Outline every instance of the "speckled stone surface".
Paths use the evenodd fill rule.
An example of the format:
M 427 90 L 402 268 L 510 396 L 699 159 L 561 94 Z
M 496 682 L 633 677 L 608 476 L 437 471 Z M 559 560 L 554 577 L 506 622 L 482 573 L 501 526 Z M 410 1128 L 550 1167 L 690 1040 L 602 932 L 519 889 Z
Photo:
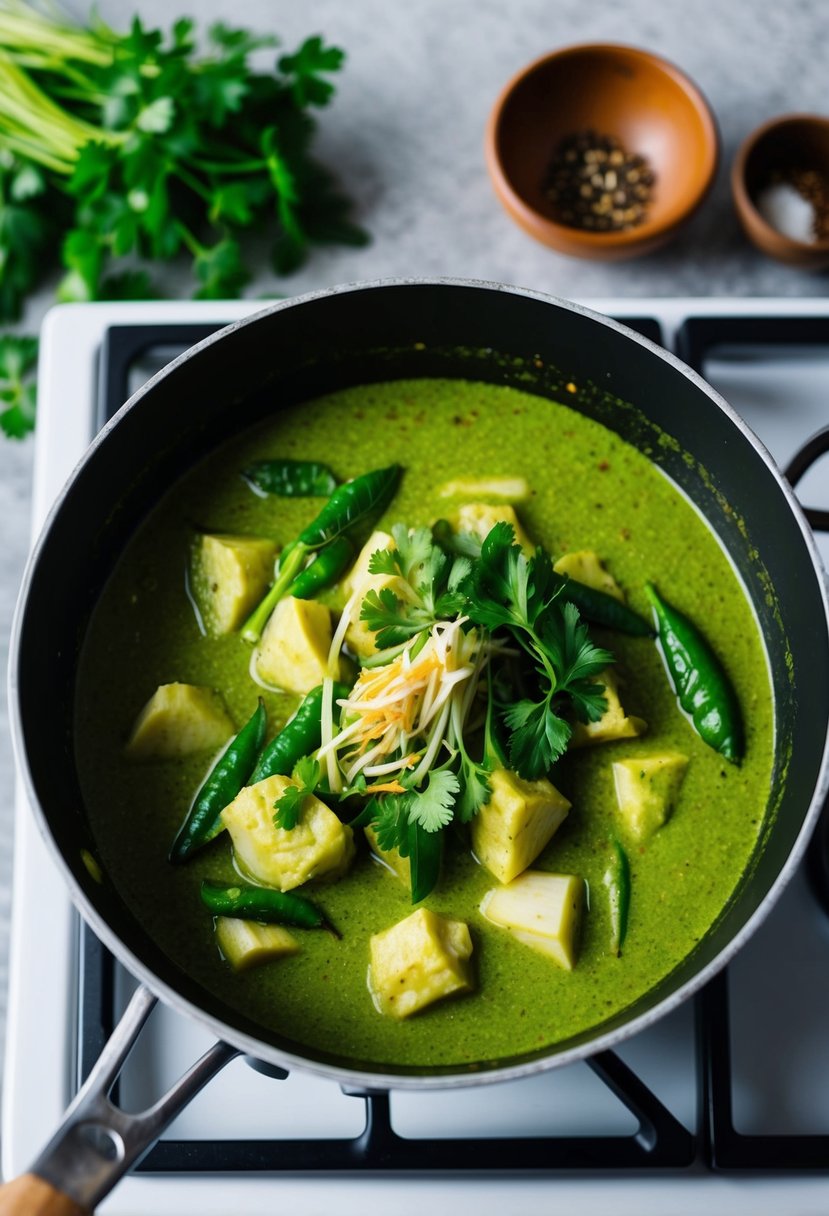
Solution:
M 303 5 L 252 0 L 240 7 L 223 0 L 204 0 L 179 7 L 166 0 L 139 0 L 136 7 L 148 22 L 166 24 L 181 11 L 196 13 L 202 22 L 220 19 L 278 33 L 289 50 L 307 34 L 319 32 L 346 48 L 349 58 L 332 108 L 321 116 L 318 155 L 336 170 L 358 204 L 357 217 L 370 230 L 374 242 L 364 250 L 321 250 L 299 274 L 280 284 L 263 270 L 249 292 L 297 292 L 338 282 L 391 276 L 444 275 L 503 280 L 569 297 L 671 295 L 824 296 L 829 279 L 770 263 L 745 242 L 732 211 L 727 178 L 735 148 L 751 129 L 771 116 L 794 111 L 829 112 L 826 88 L 825 47 L 829 8 L 823 0 L 675 0 L 465 0 L 413 0 L 406 4 L 377 0 L 313 0 Z M 553 48 L 578 41 L 624 41 L 664 54 L 684 69 L 704 91 L 717 115 L 723 142 L 723 158 L 715 188 L 700 213 L 671 246 L 645 259 L 614 265 L 569 260 L 536 244 L 509 221 L 491 192 L 483 161 L 482 142 L 486 116 L 503 83 L 527 62 Z M 32 444 L 0 441 L 0 650 L 5 656 L 14 603 L 28 544 Z M 4 699 L 0 711 L 0 1034 L 5 1020 L 14 771 Z M 100 15 L 118 28 L 127 24 L 134 7 L 123 0 L 99 0 Z M 163 279 L 167 296 L 187 296 L 192 288 L 186 271 L 173 270 Z M 50 300 L 46 289 L 32 301 L 21 329 L 34 332 Z M 85 7 L 72 2 L 68 8 L 82 14 Z

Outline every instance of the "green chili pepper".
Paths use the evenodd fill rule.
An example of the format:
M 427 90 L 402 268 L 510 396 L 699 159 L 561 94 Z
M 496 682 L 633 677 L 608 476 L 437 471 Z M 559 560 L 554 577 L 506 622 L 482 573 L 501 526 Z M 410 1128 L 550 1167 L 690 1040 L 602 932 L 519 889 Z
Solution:
M 344 532 L 352 529 L 384 509 L 390 500 L 400 479 L 401 467 L 395 464 L 384 468 L 363 474 L 337 488 L 314 520 L 299 534 L 298 545 L 310 550 L 322 548 Z
M 399 847 L 401 856 L 408 857 L 410 865 L 411 891 L 411 903 L 418 903 L 427 897 L 435 887 L 439 878 L 442 858 L 443 835 L 441 831 L 427 832 L 417 821 L 409 820 L 407 827 L 406 847 Z
M 347 567 L 352 563 L 355 555 L 353 545 L 347 536 L 341 535 L 317 553 L 308 566 L 298 575 L 287 589 L 286 594 L 301 599 L 312 599 L 318 592 L 334 584 Z
M 209 773 L 200 789 L 172 845 L 169 858 L 172 863 L 181 863 L 194 851 L 209 842 L 222 830 L 219 818 L 220 813 L 236 796 L 246 783 L 262 746 L 267 723 L 264 705 L 260 698 L 254 714 L 229 744 Z
M 624 603 L 613 596 L 566 576 L 555 574 L 553 584 L 561 586 L 560 599 L 574 604 L 581 614 L 590 622 L 634 636 L 653 636 L 654 631 L 648 622 Z
M 301 758 L 314 752 L 321 746 L 321 711 L 323 686 L 319 685 L 307 694 L 292 717 L 261 753 L 248 783 L 252 785 L 273 775 L 290 775 Z M 334 700 L 345 698 L 350 690 L 344 685 L 335 682 L 333 692 Z
M 611 947 L 616 956 L 620 957 L 628 926 L 631 892 L 630 870 L 628 858 L 619 841 L 612 839 L 613 855 L 602 880 L 608 891 L 611 926 Z
M 264 494 L 292 497 L 315 496 L 329 496 L 337 487 L 337 479 L 327 466 L 319 462 L 288 459 L 258 460 L 242 471 L 242 476 L 254 490 Z
M 308 553 L 328 546 L 345 532 L 358 527 L 373 515 L 383 510 L 393 495 L 401 472 L 400 465 L 393 465 L 386 468 L 369 472 L 337 487 L 318 515 L 299 535 L 296 541 L 285 550 L 277 578 L 264 598 L 246 621 L 242 629 L 242 635 L 247 641 L 257 642 L 275 606 L 286 593 L 303 568 Z
M 201 883 L 201 900 L 213 915 L 237 918 L 267 923 L 286 924 L 307 928 L 325 928 L 340 936 L 317 906 L 304 896 L 291 892 L 284 892 L 271 888 L 235 885 L 228 887 L 206 880 Z
M 694 726 L 703 741 L 730 761 L 738 763 L 742 756 L 744 747 L 743 731 L 739 706 L 734 690 L 720 662 L 710 645 L 698 629 L 687 617 L 661 598 L 653 586 L 648 583 L 646 590 L 655 614 L 658 640 L 680 705 L 691 717 Z

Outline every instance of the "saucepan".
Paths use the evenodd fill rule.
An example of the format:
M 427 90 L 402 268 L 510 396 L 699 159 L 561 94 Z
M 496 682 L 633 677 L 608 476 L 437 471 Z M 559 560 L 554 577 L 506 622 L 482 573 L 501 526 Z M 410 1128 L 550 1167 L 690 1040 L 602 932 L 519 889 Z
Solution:
M 150 1146 L 190 1096 L 239 1052 L 277 1068 L 304 1068 L 348 1086 L 370 1090 L 444 1088 L 514 1079 L 585 1058 L 646 1027 L 704 985 L 740 948 L 771 908 L 802 856 L 826 793 L 829 708 L 829 613 L 820 563 L 807 518 L 768 453 L 723 399 L 682 362 L 626 327 L 579 306 L 526 290 L 488 283 L 408 280 L 340 287 L 277 304 L 221 331 L 177 358 L 128 401 L 92 445 L 59 497 L 28 565 L 15 624 L 11 660 L 10 701 L 16 751 L 32 810 L 84 918 L 141 985 L 101 1060 L 71 1108 L 61 1129 L 27 1175 L 0 1191 L 0 1212 L 89 1212 Z M 775 756 L 765 826 L 751 863 L 716 925 L 665 981 L 592 1033 L 518 1059 L 477 1062 L 476 1068 L 396 1071 L 313 1054 L 272 1039 L 182 973 L 163 953 L 113 890 L 95 882 L 82 860 L 92 846 L 73 752 L 73 693 L 79 649 L 96 596 L 131 534 L 161 493 L 186 469 L 226 438 L 273 412 L 346 385 L 417 376 L 458 376 L 510 384 L 555 399 L 567 383 L 579 389 L 566 400 L 647 453 L 697 506 L 723 543 L 752 601 L 765 640 L 775 696 Z M 212 1032 L 218 1043 L 154 1109 L 126 1116 L 107 1097 L 125 1056 L 157 997 Z

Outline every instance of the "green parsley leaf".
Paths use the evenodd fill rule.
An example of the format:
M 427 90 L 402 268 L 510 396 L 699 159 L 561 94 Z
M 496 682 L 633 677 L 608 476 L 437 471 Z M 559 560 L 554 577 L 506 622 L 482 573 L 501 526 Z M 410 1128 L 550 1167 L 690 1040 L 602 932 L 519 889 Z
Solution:
M 375 806 L 373 825 L 375 829 L 379 848 L 386 851 L 398 848 L 403 856 L 408 856 L 408 795 L 384 794 L 373 799 Z
M 402 797 L 408 801 L 407 809 L 409 821 L 417 823 L 427 832 L 437 832 L 452 821 L 455 798 L 460 789 L 460 784 L 457 776 L 448 769 L 432 770 L 425 787 L 422 791 L 411 791 Z
M 597 721 L 606 707 L 603 686 L 592 678 L 615 660 L 608 650 L 594 646 L 574 604 L 559 604 L 560 584 L 555 579 L 550 558 L 541 547 L 529 561 L 515 542 L 513 528 L 500 522 L 488 533 L 482 545 L 480 557 L 460 588 L 466 595 L 465 611 L 474 622 L 491 630 L 506 629 L 530 657 L 537 677 L 539 697 L 519 699 L 507 707 L 503 717 L 511 732 L 509 744 L 510 763 L 522 777 L 532 780 L 543 776 L 566 748 L 572 729 L 560 710 L 569 708 L 582 721 Z
M 0 427 L 9 438 L 23 438 L 34 426 L 36 407 L 36 386 L 34 381 L 38 351 L 38 342 L 36 338 L 11 335 L 0 336 Z
M 466 600 L 461 588 L 470 572 L 470 564 L 467 558 L 449 558 L 434 542 L 431 531 L 426 528 L 409 529 L 400 523 L 392 527 L 394 547 L 378 550 L 370 556 L 369 573 L 396 575 L 409 585 L 412 593 L 404 600 L 390 588 L 369 591 L 363 601 L 361 617 L 377 635 L 377 645 L 380 650 L 399 645 L 432 626 L 439 619 L 451 619 L 461 611 Z
M 226 238 L 210 248 L 200 251 L 195 258 L 194 267 L 201 284 L 195 295 L 200 299 L 218 299 L 235 297 L 249 279 L 249 274 L 242 261 L 240 243 L 230 238 Z
M 549 693 L 537 703 L 527 699 L 516 702 L 509 706 L 504 716 L 506 723 L 512 732 L 509 745 L 510 764 L 520 775 L 532 780 L 544 776 L 565 750 L 571 734 L 571 726 L 553 711 L 551 704 L 552 697 Z
M 294 781 L 301 783 L 287 786 L 281 797 L 275 801 L 273 820 L 275 827 L 290 831 L 296 826 L 307 796 L 313 795 L 320 782 L 320 765 L 312 756 L 306 756 L 298 761 L 293 774 Z
M 283 56 L 279 61 L 279 68 L 290 78 L 289 83 L 296 104 L 302 108 L 308 105 L 323 106 L 328 104 L 334 92 L 334 86 L 323 78 L 323 74 L 339 71 L 345 58 L 344 52 L 336 47 L 326 47 L 318 35 L 307 39 L 293 55 Z

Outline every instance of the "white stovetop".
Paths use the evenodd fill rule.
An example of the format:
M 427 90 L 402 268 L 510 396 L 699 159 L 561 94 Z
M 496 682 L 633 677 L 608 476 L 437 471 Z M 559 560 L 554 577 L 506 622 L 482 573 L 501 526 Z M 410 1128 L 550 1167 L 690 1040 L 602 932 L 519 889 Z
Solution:
M 586 1214 L 613 1213 L 617 1216 L 714 1212 L 823 1216 L 829 1208 L 829 1178 L 715 1176 L 699 1168 L 679 1175 L 521 1178 L 314 1176 L 188 1178 L 136 1177 L 124 1181 L 100 1210 L 114 1216 L 190 1216 L 228 1216 L 230 1212 L 271 1213 L 276 1207 L 304 1215 L 336 1209 L 345 1216 L 368 1210 L 448 1212 L 462 1201 L 482 1216 L 532 1216 L 553 1206 Z M 39 837 L 24 801 L 17 797 L 11 981 L 3 1117 L 3 1173 L 8 1177 L 23 1171 L 50 1134 L 70 1096 L 74 984 L 73 969 L 74 915 L 61 878 Z M 256 310 L 252 303 L 170 303 L 65 306 L 48 316 L 43 334 L 33 527 L 40 529 L 52 500 L 89 440 L 89 402 L 94 399 L 94 360 L 103 323 L 137 324 L 158 321 L 221 323 Z M 757 429 L 780 461 L 794 448 L 788 427 L 795 413 L 804 435 L 824 422 L 828 369 L 800 359 L 760 371 L 767 392 L 770 378 L 792 403 L 788 417 L 751 418 L 751 372 L 713 363 L 709 375 Z M 799 929 L 810 896 L 797 878 L 772 917 L 735 965 L 766 980 L 766 950 L 798 933 L 795 963 L 809 979 L 808 994 L 822 1008 L 829 1006 L 829 973 L 824 956 L 829 930 L 810 922 L 806 934 Z M 296 1076 L 286 1083 L 269 1082 L 237 1062 L 214 1085 L 222 1120 L 228 1107 L 274 1106 L 276 1122 L 289 1106 L 303 1122 L 324 1098 L 327 1083 Z M 829 315 L 829 301 L 640 300 L 590 302 L 591 306 L 618 316 L 660 316 L 668 335 L 684 315 L 743 313 Z M 520 1118 L 523 1104 L 549 1101 L 567 1119 L 569 1111 L 583 1132 L 582 1084 L 569 1069 L 543 1077 L 544 1094 L 501 1087 L 474 1092 L 483 1112 L 513 1102 Z M 416 1103 L 400 1107 L 401 1132 L 412 1134 L 442 1122 L 456 1095 L 428 1099 L 439 1104 L 430 1113 Z M 687 1009 L 650 1033 L 657 1053 L 670 1054 L 674 1042 L 686 1042 L 691 1021 Z M 173 1129 L 177 1136 L 201 1135 L 210 1126 L 209 1089 Z M 693 1129 L 693 1101 L 689 1091 L 676 1092 L 668 1075 L 656 1092 Z M 324 1134 L 349 1135 L 355 1131 L 351 1105 L 337 1093 Z M 599 1118 L 603 1131 L 625 1133 L 631 1118 L 619 1112 Z M 747 1104 L 743 1113 L 744 1131 L 763 1130 L 763 1112 Z M 190 1040 L 193 1057 L 202 1049 L 202 1035 L 181 1022 L 173 1032 Z M 633 1062 L 646 1047 L 642 1035 L 619 1051 Z M 824 1058 L 799 1065 L 819 1073 Z M 805 486 L 811 494 L 818 488 L 814 478 Z M 161 1022 L 176 1017 L 163 1011 Z M 218 1134 L 229 1134 L 223 1121 Z

